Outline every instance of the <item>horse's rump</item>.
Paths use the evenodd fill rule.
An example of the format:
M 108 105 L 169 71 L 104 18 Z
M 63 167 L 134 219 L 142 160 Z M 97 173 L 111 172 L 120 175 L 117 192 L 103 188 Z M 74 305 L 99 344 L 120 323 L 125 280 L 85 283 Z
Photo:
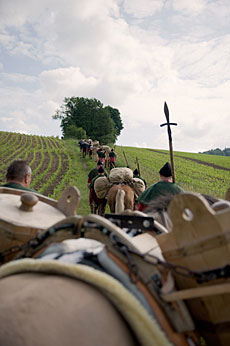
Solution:
M 60 346 L 64 344 L 70 345 L 105 345 L 114 346 L 118 344 L 129 346 L 136 345 L 151 346 L 153 339 L 157 340 L 157 345 L 167 345 L 168 341 L 157 324 L 150 310 L 146 311 L 143 298 L 138 299 L 125 288 L 122 283 L 110 275 L 86 265 L 67 263 L 65 258 L 69 253 L 63 253 L 59 257 L 60 261 L 54 260 L 46 260 L 46 256 L 55 255 L 57 250 L 54 245 L 53 252 L 45 251 L 43 259 L 23 259 L 6 264 L 0 270 L 1 283 L 0 288 L 0 301 L 1 317 L 0 344 L 6 346 L 41 346 L 48 346 L 52 345 Z M 100 243 L 93 241 L 91 249 L 93 253 L 101 247 Z M 99 253 L 103 264 L 105 260 L 104 251 Z M 80 239 L 74 242 L 73 246 L 78 248 Z M 116 269 L 117 276 L 121 275 Z
M 93 346 L 109 345 L 113 346 L 120 345 L 137 345 L 137 341 L 123 317 L 107 298 L 98 290 L 94 287 L 84 282 L 67 277 L 55 275 L 50 275 L 38 273 L 23 273 L 7 277 L 1 280 L 0 291 L 1 326 L 0 331 L 0 344 L 6 346 L 48 346 L 53 345 L 58 346 L 95 345 Z
M 128 185 L 123 185 L 119 184 L 117 185 L 113 185 L 110 189 L 108 193 L 107 200 L 111 212 L 114 213 L 120 212 L 126 209 L 134 210 L 134 193 L 132 188 Z M 116 205 L 119 204 L 120 208 L 118 206 L 117 211 L 118 209 L 120 210 L 116 212 Z M 118 201 L 119 197 L 121 199 Z

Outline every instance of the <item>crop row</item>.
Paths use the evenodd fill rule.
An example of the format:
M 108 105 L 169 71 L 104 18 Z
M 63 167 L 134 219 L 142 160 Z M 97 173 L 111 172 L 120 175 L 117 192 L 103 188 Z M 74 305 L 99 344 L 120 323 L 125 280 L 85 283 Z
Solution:
M 185 158 L 175 155 L 174 160 L 176 183 L 181 186 L 184 190 L 211 195 L 220 198 L 224 198 L 226 192 L 230 184 L 230 171 L 226 166 L 226 169 L 217 169 L 210 166 L 210 160 L 203 160 L 203 163 L 189 160 Z M 126 166 L 125 156 L 127 159 L 129 165 L 132 169 L 136 168 L 136 159 L 138 156 L 139 166 L 140 164 L 141 174 L 146 181 L 148 186 L 158 181 L 159 179 L 159 169 L 168 161 L 170 162 L 169 152 L 155 151 L 151 150 L 128 147 L 123 148 L 126 154 L 124 155 L 122 148 L 116 146 L 116 151 L 118 154 L 118 164 Z M 196 159 L 196 156 L 192 157 Z
M 181 156 L 180 157 L 189 159 L 193 159 L 197 161 L 203 161 L 207 163 L 209 163 L 213 165 L 226 168 L 230 170 L 230 157 L 228 156 L 223 156 L 206 154 L 198 153 L 191 153 L 181 152 L 175 151 L 174 154 L 175 157 Z M 159 150 L 159 152 L 163 152 L 167 153 L 169 151 L 163 150 Z
M 58 199 L 63 191 L 67 186 L 74 185 L 78 187 L 81 193 L 81 199 L 79 213 L 85 213 L 89 210 L 88 201 L 87 175 L 90 169 L 96 166 L 95 162 L 87 158 L 83 160 L 76 141 L 73 140 L 65 141 L 52 137 L 46 137 L 7 132 L 0 132 L 0 184 L 5 182 L 5 175 L 8 165 L 16 158 L 26 159 L 29 163 L 33 172 L 31 187 L 43 194 L 52 198 Z M 211 155 L 174 152 L 174 159 L 176 183 L 186 190 L 210 195 L 223 198 L 229 186 L 230 176 L 229 158 L 219 157 L 215 157 Z M 148 186 L 159 180 L 159 170 L 170 158 L 168 151 L 158 150 L 144 149 L 132 147 L 123 147 L 116 146 L 115 150 L 117 154 L 117 166 L 124 167 L 128 164 L 131 169 L 137 168 L 136 159 L 138 159 L 141 171 L 141 175 L 146 181 Z M 210 165 L 221 166 L 221 170 Z
M 20 158 L 28 161 L 32 169 L 33 175 L 31 185 L 32 188 L 43 194 L 54 198 L 60 195 L 62 191 L 59 191 L 59 186 L 65 187 L 63 181 L 67 181 L 68 171 L 71 166 L 71 159 L 66 149 L 63 141 L 53 137 L 46 137 L 14 133 L 0 132 L 0 154 L 1 158 L 0 171 L 0 183 L 5 183 L 5 175 L 7 168 L 12 161 L 18 158 Z

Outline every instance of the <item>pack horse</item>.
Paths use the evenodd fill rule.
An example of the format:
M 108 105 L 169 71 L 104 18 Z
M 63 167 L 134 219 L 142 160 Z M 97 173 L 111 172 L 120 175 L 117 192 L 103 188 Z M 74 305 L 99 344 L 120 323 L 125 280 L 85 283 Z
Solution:
M 118 185 L 113 185 L 108 192 L 107 201 L 108 204 L 112 213 L 120 213 L 125 210 L 127 209 L 134 210 L 134 192 L 132 188 L 128 185 L 120 184 L 116 184 Z

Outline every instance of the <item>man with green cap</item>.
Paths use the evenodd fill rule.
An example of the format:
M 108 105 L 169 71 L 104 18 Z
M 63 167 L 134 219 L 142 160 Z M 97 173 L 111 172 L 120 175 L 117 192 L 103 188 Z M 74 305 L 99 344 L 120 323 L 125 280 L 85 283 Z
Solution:
M 137 201 L 138 202 L 137 206 L 137 210 L 142 211 L 146 208 L 151 201 L 162 195 L 174 195 L 179 194 L 184 192 L 184 190 L 180 187 L 174 183 L 172 181 L 172 171 L 169 162 L 167 162 L 160 170 L 159 172 L 160 176 L 160 181 L 148 187 L 139 197 Z

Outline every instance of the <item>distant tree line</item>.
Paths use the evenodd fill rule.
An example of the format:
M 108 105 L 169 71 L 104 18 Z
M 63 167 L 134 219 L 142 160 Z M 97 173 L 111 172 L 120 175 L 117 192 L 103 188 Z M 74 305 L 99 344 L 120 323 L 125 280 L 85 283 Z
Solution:
M 213 149 L 200 153 L 203 154 L 219 155 L 222 156 L 230 156 L 230 148 L 226 148 L 222 150 L 218 148 L 214 149 Z
M 119 110 L 110 106 L 104 107 L 100 101 L 96 99 L 91 99 L 80 97 L 72 97 L 70 98 L 65 98 L 63 103 L 59 110 L 58 109 L 52 119 L 61 119 L 61 126 L 63 138 L 73 137 L 78 139 L 83 138 L 90 138 L 94 140 L 99 140 L 101 144 L 114 143 L 124 127 L 121 119 Z

